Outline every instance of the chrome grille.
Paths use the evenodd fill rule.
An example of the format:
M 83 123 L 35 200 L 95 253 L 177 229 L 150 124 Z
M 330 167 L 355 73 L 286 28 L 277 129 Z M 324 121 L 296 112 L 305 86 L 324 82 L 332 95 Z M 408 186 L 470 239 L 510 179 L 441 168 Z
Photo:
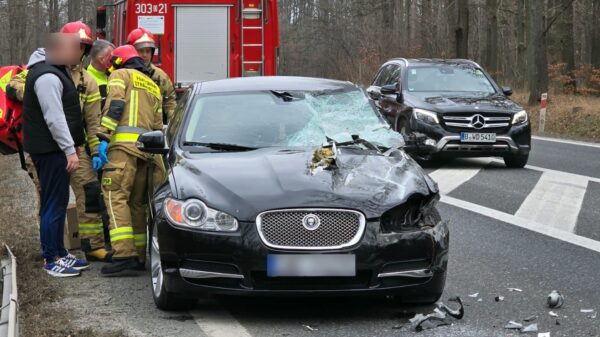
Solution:
M 480 129 L 501 128 L 510 126 L 511 116 L 503 114 L 501 115 L 496 114 L 492 115 L 484 113 L 476 113 L 474 114 L 448 115 L 442 117 L 446 126 L 462 128 Z M 483 124 L 478 124 L 477 116 L 480 116 L 484 122 Z
M 363 214 L 357 211 L 334 209 L 289 209 L 269 211 L 262 213 L 257 217 L 257 226 L 260 237 L 264 244 L 272 248 L 284 249 L 305 250 L 338 249 L 351 246 L 358 243 L 365 230 L 365 218 Z M 307 229 L 304 224 L 304 218 L 311 216 L 316 216 L 320 220 L 319 225 L 316 229 Z

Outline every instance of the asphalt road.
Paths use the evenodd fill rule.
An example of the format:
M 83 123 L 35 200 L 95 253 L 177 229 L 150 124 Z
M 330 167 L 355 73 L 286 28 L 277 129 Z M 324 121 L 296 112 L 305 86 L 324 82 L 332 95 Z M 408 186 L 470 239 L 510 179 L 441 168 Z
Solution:
M 600 210 L 600 147 L 535 139 L 529 167 L 520 170 L 506 169 L 498 160 L 460 160 L 430 170 L 432 177 L 438 178 L 443 195 L 439 208 L 443 217 L 451 223 L 451 247 L 448 280 L 442 301 L 458 294 L 465 303 L 465 317 L 452 325 L 418 333 L 410 331 L 405 324 L 416 313 L 430 313 L 434 307 L 404 307 L 382 298 L 282 298 L 278 299 L 221 297 L 202 299 L 193 311 L 166 313 L 155 309 L 152 302 L 148 276 L 121 279 L 117 282 L 97 277 L 100 265 L 96 264 L 82 278 L 65 281 L 75 295 L 63 300 L 63 304 L 74 308 L 81 313 L 76 322 L 97 328 L 120 329 L 132 336 L 221 336 L 225 337 L 314 336 L 517 336 L 518 332 L 504 329 L 504 325 L 511 320 L 527 324 L 522 320 L 535 315 L 540 332 L 550 332 L 552 336 L 600 336 L 600 318 L 595 313 L 600 310 Z M 555 288 L 565 296 L 565 306 L 554 311 L 559 318 L 551 317 L 545 303 L 547 294 Z M 580 309 L 594 309 L 594 313 L 581 313 Z M 496 302 L 494 296 L 505 296 L 504 301 Z M 519 288 L 523 292 L 511 291 L 507 288 Z

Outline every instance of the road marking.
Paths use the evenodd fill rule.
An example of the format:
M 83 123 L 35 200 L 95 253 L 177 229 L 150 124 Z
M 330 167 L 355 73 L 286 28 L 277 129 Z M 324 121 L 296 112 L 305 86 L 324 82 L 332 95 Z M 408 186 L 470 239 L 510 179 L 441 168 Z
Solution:
M 600 241 L 597 241 L 562 230 L 551 227 L 526 219 L 521 218 L 510 214 L 499 211 L 473 203 L 448 196 L 442 194 L 441 198 L 441 202 L 489 217 L 510 224 L 569 243 L 581 247 L 600 253 Z
M 515 216 L 538 223 L 542 223 L 550 227 L 564 230 L 570 232 L 574 232 L 578 217 L 584 198 L 588 183 L 588 179 L 581 177 L 575 177 L 571 174 L 556 171 L 552 172 L 544 172 L 536 185 L 521 205 Z
M 574 145 L 592 147 L 596 148 L 600 148 L 600 144 L 587 142 L 569 140 L 546 137 L 536 136 L 532 136 L 532 139 L 545 141 L 552 142 L 567 144 Z
M 600 183 L 600 178 L 599 178 L 572 173 L 561 171 L 546 168 L 537 166 L 530 165 L 526 165 L 525 168 L 542 172 L 556 172 L 563 173 L 567 175 L 569 175 L 569 177 L 573 177 L 576 179 L 585 179 L 589 181 L 592 181 Z M 491 161 L 495 163 L 499 163 L 503 164 L 504 163 L 502 160 L 494 159 Z
M 471 160 L 469 163 L 477 164 L 477 166 L 459 167 L 445 168 L 441 168 L 429 174 L 432 179 L 437 182 L 441 194 L 447 194 L 457 188 L 471 179 L 491 161 L 490 157 L 485 159 Z
M 216 305 L 208 307 L 205 307 L 201 310 L 195 310 L 190 312 L 196 323 L 205 334 L 209 337 L 253 337 L 228 311 Z

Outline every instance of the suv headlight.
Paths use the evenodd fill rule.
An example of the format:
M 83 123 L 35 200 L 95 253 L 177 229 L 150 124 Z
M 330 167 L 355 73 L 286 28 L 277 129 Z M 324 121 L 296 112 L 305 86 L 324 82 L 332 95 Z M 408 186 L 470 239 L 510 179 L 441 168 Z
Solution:
M 165 212 L 169 221 L 176 225 L 184 227 L 206 231 L 221 232 L 233 232 L 238 230 L 238 221 L 232 216 L 226 213 L 208 207 L 201 201 L 197 199 L 190 199 L 183 201 L 170 198 L 165 198 L 164 205 Z
M 528 121 L 528 115 L 525 109 L 515 114 L 513 117 L 512 123 L 513 125 L 522 124 Z
M 421 109 L 414 109 L 413 112 L 414 118 L 429 124 L 439 124 L 439 120 L 436 113 L 429 111 Z

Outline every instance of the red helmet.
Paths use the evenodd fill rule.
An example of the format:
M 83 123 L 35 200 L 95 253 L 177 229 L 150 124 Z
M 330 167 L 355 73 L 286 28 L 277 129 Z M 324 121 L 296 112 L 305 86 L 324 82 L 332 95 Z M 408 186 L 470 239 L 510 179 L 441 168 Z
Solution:
M 155 41 L 154 36 L 151 32 L 144 28 L 139 27 L 135 29 L 130 32 L 127 38 L 127 44 L 132 45 L 137 49 L 148 48 L 156 49 Z
M 129 60 L 136 57 L 140 57 L 137 51 L 133 46 L 129 45 L 125 45 L 117 48 L 112 52 L 111 57 L 111 61 L 112 67 L 108 70 L 112 72 L 115 69 L 119 68 Z
M 92 32 L 89 26 L 80 21 L 76 21 L 74 22 L 70 22 L 66 24 L 61 28 L 60 32 L 67 34 L 78 34 L 82 44 L 92 45 L 94 41 L 92 37 Z

